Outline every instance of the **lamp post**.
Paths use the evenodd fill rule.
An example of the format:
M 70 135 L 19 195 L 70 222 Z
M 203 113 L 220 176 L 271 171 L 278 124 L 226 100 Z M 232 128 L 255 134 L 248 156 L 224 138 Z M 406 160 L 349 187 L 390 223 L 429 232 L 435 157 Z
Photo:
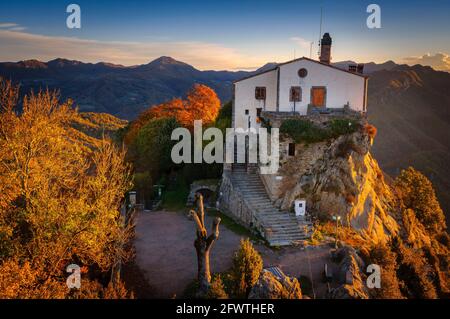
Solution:
M 341 219 L 341 216 L 337 215 L 333 215 L 332 218 L 332 219 L 336 221 L 336 226 L 335 243 L 335 249 L 339 248 L 338 247 L 338 224 Z

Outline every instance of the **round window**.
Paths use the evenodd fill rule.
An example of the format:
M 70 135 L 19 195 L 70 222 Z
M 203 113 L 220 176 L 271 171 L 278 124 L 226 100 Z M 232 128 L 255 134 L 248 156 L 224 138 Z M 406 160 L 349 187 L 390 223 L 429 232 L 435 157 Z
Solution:
M 307 76 L 308 72 L 305 68 L 301 68 L 298 72 L 299 77 L 304 78 Z

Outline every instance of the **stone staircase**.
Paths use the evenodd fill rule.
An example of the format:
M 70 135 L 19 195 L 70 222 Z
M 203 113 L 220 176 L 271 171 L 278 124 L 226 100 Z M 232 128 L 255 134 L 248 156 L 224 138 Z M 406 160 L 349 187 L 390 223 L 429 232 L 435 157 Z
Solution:
M 234 164 L 231 174 L 231 180 L 234 187 L 238 188 L 242 196 L 251 208 L 254 214 L 262 226 L 263 236 L 268 241 L 271 246 L 284 246 L 297 244 L 304 240 L 309 239 L 312 226 L 310 222 L 300 220 L 293 214 L 279 209 L 275 207 L 267 194 L 265 187 L 259 175 L 251 169 L 247 173 L 246 165 Z

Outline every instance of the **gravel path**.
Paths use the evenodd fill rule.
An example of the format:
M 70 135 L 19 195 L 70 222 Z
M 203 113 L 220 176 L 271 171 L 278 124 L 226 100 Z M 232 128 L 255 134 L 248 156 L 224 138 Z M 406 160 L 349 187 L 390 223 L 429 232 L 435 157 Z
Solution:
M 197 267 L 196 254 L 193 245 L 195 238 L 195 223 L 184 214 L 164 211 L 140 213 L 137 217 L 135 246 L 136 250 L 136 264 L 144 273 L 146 278 L 155 291 L 154 296 L 158 298 L 171 298 L 175 296 L 180 297 L 188 284 L 196 277 Z M 256 249 L 260 252 L 263 258 L 265 267 L 272 266 L 279 266 L 286 274 L 297 277 L 303 275 L 313 278 L 316 297 L 323 297 L 327 287 L 321 282 L 324 261 L 330 264 L 329 255 L 329 247 L 311 247 L 305 250 L 295 247 L 291 247 L 273 250 L 261 245 L 255 245 Z M 214 245 L 211 255 L 211 272 L 221 272 L 230 268 L 233 254 L 238 248 L 241 237 L 225 227 L 221 225 L 219 239 Z M 206 224 L 209 231 L 213 219 L 206 216 Z

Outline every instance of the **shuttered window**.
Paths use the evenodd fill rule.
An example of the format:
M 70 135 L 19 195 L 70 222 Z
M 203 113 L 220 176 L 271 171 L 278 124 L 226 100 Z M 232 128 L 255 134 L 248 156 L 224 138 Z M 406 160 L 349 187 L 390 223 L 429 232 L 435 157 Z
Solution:
M 266 98 L 266 87 L 256 87 L 255 90 L 255 98 L 258 100 L 265 100 Z
M 291 87 L 290 92 L 290 102 L 300 102 L 302 98 L 302 96 L 301 87 L 297 86 L 293 86 L 295 87 Z

